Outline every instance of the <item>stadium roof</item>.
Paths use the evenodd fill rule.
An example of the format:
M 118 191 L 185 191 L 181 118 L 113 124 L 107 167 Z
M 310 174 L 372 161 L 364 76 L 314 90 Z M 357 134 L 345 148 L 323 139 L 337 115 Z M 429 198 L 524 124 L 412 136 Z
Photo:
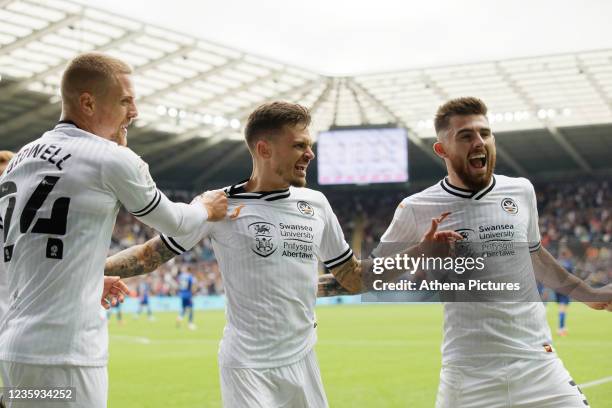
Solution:
M 523 58 L 342 77 L 328 76 L 93 8 L 62 0 L 35 1 L 23 0 L 0 0 L 0 148 L 17 148 L 51 126 L 60 114 L 58 88 L 60 76 L 67 60 L 80 51 L 99 50 L 119 57 L 134 65 L 140 116 L 129 135 L 130 145 L 150 163 L 153 173 L 172 184 L 199 186 L 224 177 L 233 182 L 250 170 L 250 161 L 241 140 L 241 128 L 248 113 L 264 100 L 281 99 L 299 102 L 311 108 L 314 117 L 313 133 L 333 126 L 391 124 L 409 128 L 412 166 L 419 168 L 412 174 L 424 178 L 437 177 L 441 162 L 431 154 L 432 116 L 438 106 L 449 98 L 468 95 L 480 96 L 489 106 L 491 123 L 498 136 L 499 165 L 502 171 L 523 175 L 547 172 L 577 171 L 589 173 L 612 168 L 609 158 L 612 147 L 612 49 Z M 192 176 L 204 171 L 203 177 Z
M 514 0 L 509 3 L 486 0 L 437 0 L 415 1 L 379 0 L 320 0 L 298 1 L 274 0 L 257 1 L 241 0 L 175 0 L 171 2 L 142 0 L 76 0 L 89 6 L 97 6 L 124 16 L 133 16 L 163 27 L 180 27 L 181 32 L 204 38 L 321 73 L 333 75 L 352 75 L 401 69 L 452 65 L 483 61 L 612 48 L 612 26 L 608 23 L 612 12 L 612 3 L 608 0 L 590 0 L 586 3 L 580 0 Z

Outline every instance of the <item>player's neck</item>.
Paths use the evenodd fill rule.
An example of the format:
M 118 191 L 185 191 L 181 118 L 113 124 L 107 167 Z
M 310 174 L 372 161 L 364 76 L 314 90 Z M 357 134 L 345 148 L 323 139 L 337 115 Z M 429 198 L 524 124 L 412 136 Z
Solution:
M 278 176 L 274 174 L 269 175 L 259 174 L 261 172 L 253 172 L 248 182 L 244 187 L 247 192 L 274 191 L 279 190 L 283 190 L 289 188 L 289 184 L 283 180 Z
M 60 121 L 65 122 L 72 122 L 75 126 L 84 131 L 97 135 L 95 131 L 89 122 L 84 118 L 79 115 L 68 113 L 62 112 L 60 119 Z
M 448 181 L 452 186 L 468 190 L 470 190 L 470 188 L 463 183 L 463 182 L 454 171 L 449 171 L 448 174 Z

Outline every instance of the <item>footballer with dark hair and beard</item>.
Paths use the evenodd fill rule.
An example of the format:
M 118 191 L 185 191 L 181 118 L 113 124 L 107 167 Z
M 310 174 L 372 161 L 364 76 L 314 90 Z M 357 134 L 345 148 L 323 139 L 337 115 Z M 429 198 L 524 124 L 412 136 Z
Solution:
M 442 348 L 442 365 L 436 404 L 437 408 L 512 407 L 554 408 L 559 407 L 587 407 L 588 402 L 554 351 L 544 305 L 538 301 L 536 279 L 548 286 L 586 304 L 596 310 L 612 310 L 612 285 L 595 290 L 565 270 L 541 244 L 535 191 L 529 180 L 493 174 L 496 158 L 495 138 L 488 123 L 486 106 L 479 98 L 466 97 L 450 100 L 439 108 L 434 121 L 437 139 L 433 147 L 436 154 L 445 161 L 447 176 L 436 184 L 403 200 L 396 210 L 393 220 L 373 253 L 373 257 L 385 257 L 397 246 L 419 241 L 419 237 L 429 228 L 429 220 L 438 213 L 453 214 L 441 220 L 440 228 L 461 233 L 463 242 L 478 251 L 497 246 L 512 247 L 509 251 L 486 252 L 489 277 L 506 282 L 519 281 L 525 286 L 521 295 L 506 293 L 503 301 L 492 295 L 479 301 L 444 301 L 444 334 Z M 331 274 L 320 276 L 318 296 L 331 296 L 345 293 Z

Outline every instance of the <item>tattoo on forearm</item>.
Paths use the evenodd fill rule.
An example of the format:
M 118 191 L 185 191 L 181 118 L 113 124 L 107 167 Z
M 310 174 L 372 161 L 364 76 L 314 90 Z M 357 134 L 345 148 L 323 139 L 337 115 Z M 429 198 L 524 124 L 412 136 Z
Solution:
M 317 297 L 328 297 L 340 295 L 347 295 L 351 294 L 348 290 L 341 285 L 331 273 L 319 276 L 318 285 Z
M 365 292 L 365 286 L 363 285 L 362 274 L 362 266 L 361 261 L 357 260 L 354 256 L 351 259 L 339 266 L 331 269 L 331 271 L 337 282 L 349 292 L 347 293 L 354 294 Z
M 134 276 L 141 275 L 152 271 L 170 259 L 177 255 L 165 246 L 158 236 L 148 241 L 144 244 L 128 248 L 108 258 L 105 265 L 105 275 L 112 276 L 119 276 L 122 278 L 128 278 Z

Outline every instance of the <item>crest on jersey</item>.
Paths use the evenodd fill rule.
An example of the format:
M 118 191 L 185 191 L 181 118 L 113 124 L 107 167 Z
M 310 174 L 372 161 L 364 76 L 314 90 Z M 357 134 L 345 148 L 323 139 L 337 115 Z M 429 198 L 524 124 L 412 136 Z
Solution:
M 276 243 L 276 226 L 270 223 L 264 222 L 257 222 L 249 225 L 247 230 L 252 234 L 254 241 L 251 246 L 252 251 L 256 254 L 264 258 L 269 256 L 275 252 L 277 248 Z
M 504 211 L 510 214 L 514 215 L 518 213 L 518 206 L 515 201 L 511 198 L 504 198 L 501 202 L 501 206 Z
M 472 229 L 465 228 L 463 229 L 457 229 L 456 232 L 460 234 L 463 238 L 463 241 L 472 241 L 476 234 L 474 230 Z
M 464 238 L 462 240 L 455 242 L 454 248 L 455 256 L 474 258 L 477 256 L 475 250 L 473 242 L 476 241 L 476 234 L 475 230 L 466 228 L 454 230 Z
M 303 201 L 299 201 L 297 204 L 297 207 L 300 212 L 305 215 L 312 216 L 314 215 L 314 210 L 312 206 L 307 202 Z

